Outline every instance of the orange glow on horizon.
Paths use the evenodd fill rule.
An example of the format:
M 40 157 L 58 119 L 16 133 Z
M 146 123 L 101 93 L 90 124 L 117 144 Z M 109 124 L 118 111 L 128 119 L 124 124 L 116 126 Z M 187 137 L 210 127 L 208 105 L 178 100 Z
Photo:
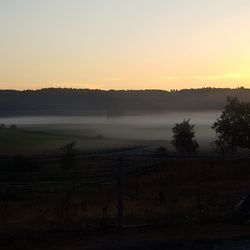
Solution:
M 0 5 L 0 25 L 1 31 L 0 58 L 0 89 L 37 89 L 51 87 L 85 88 L 96 89 L 162 89 L 166 90 L 175 89 L 211 87 L 228 87 L 232 88 L 243 86 L 250 89 L 250 18 L 250 1 L 242 0 L 191 1 L 181 0 L 172 1 L 166 0 L 132 0 L 82 1 L 74 0 L 70 1 L 50 0 L 38 1 L 24 0 L 25 4 L 17 1 L 13 3 L 3 1 Z

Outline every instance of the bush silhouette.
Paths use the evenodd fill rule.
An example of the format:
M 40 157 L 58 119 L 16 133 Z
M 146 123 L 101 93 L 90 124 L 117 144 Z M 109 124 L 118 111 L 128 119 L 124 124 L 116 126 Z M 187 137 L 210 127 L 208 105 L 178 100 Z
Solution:
M 63 152 L 62 159 L 62 169 L 66 170 L 69 169 L 74 168 L 76 165 L 76 152 L 77 154 L 76 146 L 76 142 L 72 142 L 68 144 L 67 144 L 61 148 L 62 152 Z

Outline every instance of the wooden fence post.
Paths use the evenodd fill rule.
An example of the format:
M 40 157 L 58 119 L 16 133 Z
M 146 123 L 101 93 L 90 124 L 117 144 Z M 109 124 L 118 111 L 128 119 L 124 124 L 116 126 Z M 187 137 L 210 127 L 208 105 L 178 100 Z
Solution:
M 118 212 L 118 228 L 119 232 L 122 232 L 123 224 L 123 175 L 124 159 L 121 155 L 119 158 L 118 167 Z

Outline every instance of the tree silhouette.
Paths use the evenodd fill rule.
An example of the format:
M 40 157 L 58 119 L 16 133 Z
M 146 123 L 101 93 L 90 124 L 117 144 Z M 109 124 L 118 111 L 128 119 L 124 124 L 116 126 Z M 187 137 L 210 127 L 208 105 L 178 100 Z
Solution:
M 211 128 L 216 131 L 217 138 L 216 142 L 217 148 L 219 148 L 224 158 L 225 152 L 235 152 L 239 148 L 250 148 L 250 102 L 241 102 L 235 97 L 227 97 L 227 103 L 220 117 L 216 121 Z
M 174 128 L 172 128 L 173 134 L 174 134 L 173 137 L 172 143 L 179 152 L 184 156 L 185 156 L 188 154 L 196 153 L 198 148 L 199 148 L 199 145 L 195 139 L 194 140 L 195 135 L 194 128 L 195 126 L 190 124 L 190 120 L 184 120 L 182 123 L 176 124 Z

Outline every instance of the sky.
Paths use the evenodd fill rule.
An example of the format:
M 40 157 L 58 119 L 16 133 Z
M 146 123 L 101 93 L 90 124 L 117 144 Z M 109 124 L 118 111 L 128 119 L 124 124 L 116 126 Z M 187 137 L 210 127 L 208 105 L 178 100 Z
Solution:
M 244 0 L 20 0 L 0 0 L 0 89 L 34 89 L 50 87 L 64 87 L 102 89 L 173 89 L 211 87 L 250 87 L 250 0 Z

